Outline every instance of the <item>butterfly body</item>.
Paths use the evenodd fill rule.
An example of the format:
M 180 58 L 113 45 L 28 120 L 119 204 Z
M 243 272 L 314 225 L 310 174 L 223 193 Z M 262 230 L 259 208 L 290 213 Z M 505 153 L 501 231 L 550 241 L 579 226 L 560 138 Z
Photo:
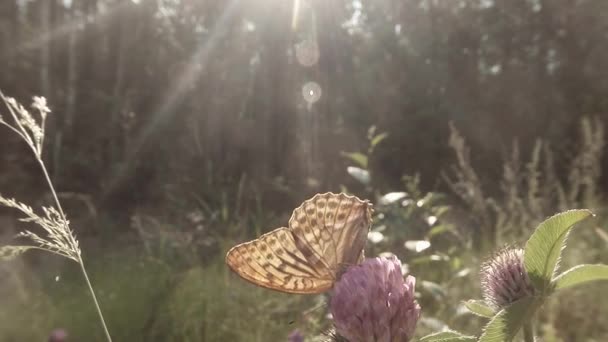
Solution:
M 371 204 L 356 197 L 343 194 L 324 193 L 316 195 L 294 210 L 287 227 L 278 228 L 261 236 L 257 239 L 235 246 L 226 254 L 226 262 L 233 271 L 243 278 L 259 286 L 283 292 L 305 294 L 319 293 L 329 290 L 349 265 L 358 264 L 362 258 L 364 247 L 371 222 L 372 209 Z

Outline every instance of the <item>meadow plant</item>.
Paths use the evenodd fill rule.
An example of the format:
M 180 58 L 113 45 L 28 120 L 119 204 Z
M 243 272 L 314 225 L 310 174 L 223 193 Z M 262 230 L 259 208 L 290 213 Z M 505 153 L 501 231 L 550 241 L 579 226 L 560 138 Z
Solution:
M 367 193 L 374 198 L 374 215 L 373 224 L 368 235 L 368 243 L 365 250 L 367 255 L 377 255 L 392 254 L 404 261 L 403 269 L 415 275 L 419 286 L 418 301 L 424 308 L 425 315 L 420 319 L 418 332 L 423 334 L 447 328 L 458 320 L 458 312 L 462 312 L 459 298 L 471 292 L 469 279 L 474 275 L 472 264 L 476 262 L 475 257 L 469 252 L 471 245 L 463 225 L 454 224 L 454 216 L 445 195 L 440 192 L 426 192 L 421 189 L 421 174 L 403 175 L 401 187 L 388 189 L 383 188 L 377 172 L 371 169 L 369 163 L 379 144 L 388 136 L 384 133 L 378 133 L 373 126 L 369 129 L 367 138 L 369 146 L 365 152 L 343 152 L 342 154 L 351 164 L 346 170 L 354 179 L 364 186 Z M 468 320 L 467 324 L 472 329 L 478 329 L 481 323 L 476 320 Z
M 415 278 L 409 275 L 404 279 L 399 259 L 392 257 L 381 257 L 365 260 L 362 264 L 349 267 L 334 287 L 329 307 L 333 317 L 336 333 L 351 342 L 365 342 L 369 341 L 390 342 L 407 342 L 413 337 L 417 322 L 420 315 L 420 307 L 414 297 Z
M 518 141 L 514 141 L 510 150 L 504 160 L 502 177 L 499 181 L 499 192 L 493 193 L 483 185 L 485 180 L 478 176 L 470 157 L 470 150 L 464 138 L 452 124 L 449 144 L 455 154 L 456 162 L 448 171 L 443 173 L 444 180 L 470 211 L 473 219 L 479 227 L 479 243 L 488 249 L 516 240 L 522 240 L 531 233 L 527 229 L 535 226 L 546 217 L 558 211 L 583 207 L 589 208 L 597 205 L 601 201 L 599 182 L 602 171 L 601 166 L 605 143 L 603 124 L 599 118 L 582 118 L 580 125 L 579 138 L 572 158 L 564 163 L 556 165 L 554 148 L 546 141 L 537 139 L 527 160 L 523 158 Z M 566 173 L 564 177 L 557 176 Z
M 524 253 L 523 249 L 511 248 L 504 248 L 498 252 L 481 266 L 481 279 L 484 301 L 495 309 L 500 309 L 506 307 L 516 301 L 525 297 L 532 297 L 536 293 L 528 275 L 525 270 L 523 257 Z
M 481 275 L 484 301 L 470 300 L 464 304 L 473 314 L 490 319 L 477 341 L 482 342 L 494 342 L 511 341 L 522 330 L 524 342 L 531 342 L 535 341 L 534 325 L 537 312 L 557 291 L 598 280 L 608 280 L 608 265 L 597 264 L 591 265 L 579 265 L 558 274 L 559 264 L 562 252 L 566 245 L 566 240 L 572 228 L 593 215 L 589 210 L 570 210 L 555 215 L 542 222 L 527 241 L 523 249 L 509 247 L 501 249 L 481 266 Z
M 604 136 L 599 120 L 594 121 L 584 118 L 581 124 L 581 138 L 580 149 L 569 165 L 568 176 L 563 179 L 558 177 L 552 147 L 541 140 L 537 141 L 527 162 L 523 162 L 516 141 L 503 167 L 503 177 L 500 181 L 500 193 L 496 196 L 489 196 L 471 162 L 470 151 L 464 139 L 453 125 L 450 145 L 456 153 L 457 164 L 444 177 L 448 184 L 469 208 L 482 236 L 479 241 L 493 255 L 480 266 L 481 284 L 472 287 L 481 287 L 484 300 L 465 301 L 464 308 L 476 315 L 490 319 L 479 335 L 471 336 L 452 330 L 438 318 L 441 312 L 454 314 L 453 323 L 462 312 L 449 300 L 451 296 L 444 295 L 437 301 L 446 303 L 439 311 L 423 296 L 419 297 L 426 314 L 420 320 L 421 325 L 436 326 L 430 331 L 440 331 L 421 338 L 421 342 L 454 341 L 509 342 L 521 331 L 525 342 L 534 341 L 536 320 L 540 322 L 539 307 L 550 307 L 550 300 L 558 290 L 593 281 L 608 279 L 608 266 L 600 264 L 578 265 L 558 275 L 558 266 L 568 233 L 574 225 L 592 215 L 588 210 L 565 211 L 542 222 L 530 236 L 530 229 L 549 214 L 575 207 L 590 207 L 599 202 L 598 180 L 601 174 L 600 161 L 604 145 Z M 451 222 L 450 208 L 434 202 L 441 194 L 424 195 L 419 192 L 417 178 L 405 178 L 406 192 L 391 192 L 377 198 L 375 221 L 369 236 L 371 244 L 367 250 L 387 249 L 403 256 L 403 249 L 428 252 L 439 246 L 443 247 L 430 256 L 430 260 L 448 259 L 454 269 L 448 274 L 468 274 L 466 265 L 474 261 L 465 251 L 470 242 L 447 222 Z M 346 170 L 371 193 L 377 194 L 372 185 L 373 178 L 368 165 L 369 153 L 343 153 L 358 166 Z M 409 270 L 422 282 L 422 295 L 429 289 L 445 293 L 448 289 L 459 286 L 449 280 L 438 285 L 425 279 L 437 271 L 437 262 L 433 264 L 433 271 L 415 265 L 422 263 L 412 254 Z M 351 328 L 340 334 L 341 317 L 334 314 L 336 335 L 343 335 L 335 341 L 375 341 L 377 337 L 364 339 L 350 336 L 357 329 Z M 422 241 L 409 240 L 416 235 L 415 217 L 420 215 L 428 225 Z M 511 247 L 494 249 L 498 245 L 520 241 L 528 237 L 525 248 Z M 438 237 L 449 231 L 452 242 L 444 245 Z M 365 307 L 365 301 L 359 301 L 360 305 L 349 309 L 351 319 L 352 313 Z M 381 280 L 368 276 L 362 284 L 370 283 L 381 284 Z M 461 237 L 462 248 L 454 246 L 453 237 Z M 446 248 L 456 252 L 451 259 L 443 252 Z M 372 314 L 358 322 L 373 321 Z M 458 283 L 464 288 L 471 289 L 471 284 Z M 335 290 L 337 294 L 343 279 L 336 284 Z M 357 287 L 351 285 L 350 293 L 356 293 Z M 400 216 L 407 220 L 393 220 Z
M 43 236 L 28 229 L 21 232 L 16 236 L 28 240 L 32 244 L 24 245 L 4 246 L 0 248 L 0 259 L 11 259 L 28 250 L 35 249 L 46 251 L 73 260 L 79 264 L 97 310 L 103 329 L 108 341 L 112 341 L 101 310 L 84 265 L 78 241 L 70 227 L 67 217 L 64 212 L 42 157 L 45 134 L 45 123 L 47 116 L 51 111 L 47 105 L 45 98 L 34 96 L 31 108 L 36 111 L 39 117 L 39 121 L 23 106 L 17 102 L 14 98 L 6 97 L 0 91 L 0 96 L 8 109 L 10 119 L 0 115 L 0 124 L 6 127 L 24 140 L 32 151 L 42 171 L 54 199 L 54 206 L 42 207 L 42 215 L 38 214 L 29 206 L 12 198 L 3 197 L 0 193 L 0 205 L 15 209 L 21 212 L 25 216 L 19 221 L 37 224 L 44 231 Z

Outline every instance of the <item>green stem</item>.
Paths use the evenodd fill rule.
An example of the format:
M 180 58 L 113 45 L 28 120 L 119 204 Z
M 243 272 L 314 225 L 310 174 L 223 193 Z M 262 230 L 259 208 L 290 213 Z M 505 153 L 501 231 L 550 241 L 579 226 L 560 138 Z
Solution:
M 524 324 L 523 329 L 524 341 L 527 342 L 534 342 L 534 338 L 533 327 L 531 322 L 528 322 Z
M 8 103 L 2 92 L 0 90 L 0 98 L 4 101 L 17 125 L 21 131 L 5 122 L 0 119 L 0 123 L 6 126 L 11 130 L 24 139 L 33 152 L 41 168 L 52 194 L 58 210 L 64 223 L 64 228 L 67 232 L 67 241 L 65 241 L 73 254 L 65 254 L 59 253 L 50 249 L 44 249 L 50 252 L 73 259 L 78 262 L 80 266 L 96 308 L 98 314 L 105 334 L 108 342 L 113 342 L 108 330 L 100 307 L 83 262 L 78 245 L 78 242 L 67 225 L 67 218 L 64 212 L 47 170 L 41 156 L 42 148 L 42 140 L 39 145 L 28 134 L 26 129 L 19 120 L 13 109 Z M 44 129 L 44 114 L 41 129 Z
M 84 264 L 81 257 L 79 257 L 78 263 L 80 264 L 81 268 L 81 269 L 92 297 L 103 328 L 108 342 L 112 342 L 112 340 L 109 331 L 107 327 L 100 307 L 94 291 L 90 281 L 87 273 L 85 269 Z
M 108 342 L 112 342 L 112 340 L 104 318 L 99 304 L 85 268 L 80 252 L 77 246 L 77 242 L 75 238 L 71 232 L 69 235 L 71 247 L 75 249 L 77 253 L 78 257 L 77 261 L 81 268 L 82 273 L 86 281 L 89 290 L 92 297 L 99 317 L 105 334 Z M 41 158 L 41 157 L 37 155 L 37 158 L 50 189 L 60 214 L 65 222 L 67 222 L 67 219 L 61 205 L 51 180 L 44 163 Z M 35 150 L 33 146 L 29 146 L 31 147 Z

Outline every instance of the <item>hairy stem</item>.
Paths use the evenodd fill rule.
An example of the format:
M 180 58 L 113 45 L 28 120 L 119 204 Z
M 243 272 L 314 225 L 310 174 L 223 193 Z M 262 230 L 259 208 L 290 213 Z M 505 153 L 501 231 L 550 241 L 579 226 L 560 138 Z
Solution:
M 524 342 L 534 342 L 534 338 L 533 327 L 531 322 L 528 322 L 524 324 L 523 328 Z

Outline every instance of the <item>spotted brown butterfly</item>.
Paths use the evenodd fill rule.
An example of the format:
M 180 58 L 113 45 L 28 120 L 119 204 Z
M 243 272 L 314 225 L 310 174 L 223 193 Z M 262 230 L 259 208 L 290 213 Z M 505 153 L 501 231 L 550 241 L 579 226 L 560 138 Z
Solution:
M 316 195 L 303 203 L 293 211 L 287 227 L 281 227 L 263 235 L 256 239 L 236 246 L 229 250 L 226 256 L 226 262 L 231 269 L 243 278 L 257 285 L 283 292 L 305 294 L 321 293 L 331 288 L 347 266 L 359 263 L 363 258 L 363 250 L 371 223 L 372 205 L 366 200 L 344 194 L 325 193 Z

